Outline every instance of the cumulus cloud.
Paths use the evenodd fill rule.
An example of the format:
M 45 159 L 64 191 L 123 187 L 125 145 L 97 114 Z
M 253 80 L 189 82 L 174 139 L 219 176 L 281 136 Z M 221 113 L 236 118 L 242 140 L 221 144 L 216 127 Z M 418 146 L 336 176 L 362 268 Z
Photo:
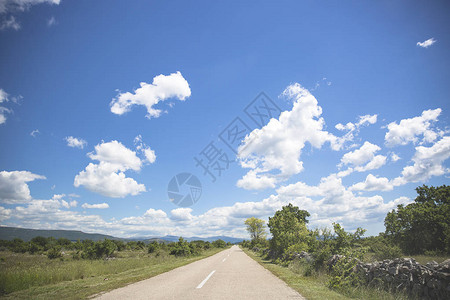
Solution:
M 355 184 L 350 187 L 350 190 L 357 191 L 388 191 L 393 190 L 393 185 L 389 180 L 388 178 L 382 177 L 377 177 L 371 174 L 368 174 L 364 182 L 360 182 Z
M 55 195 L 51 200 L 31 200 L 27 206 L 19 206 L 10 210 L 0 209 L 0 218 L 12 222 L 16 219 L 21 221 L 23 226 L 56 229 L 67 229 L 75 227 L 86 232 L 96 232 L 112 234 L 116 236 L 140 236 L 149 234 L 162 236 L 168 234 L 193 236 L 229 235 L 239 237 L 246 237 L 245 227 L 241 226 L 246 218 L 254 216 L 266 220 L 284 205 L 291 203 L 311 213 L 310 226 L 330 226 L 332 222 L 339 222 L 349 229 L 356 228 L 362 223 L 367 225 L 376 224 L 383 220 L 386 213 L 398 205 L 410 202 L 409 198 L 403 197 L 386 201 L 379 195 L 368 197 L 356 196 L 351 189 L 344 187 L 341 179 L 335 173 L 321 179 L 318 185 L 312 186 L 299 182 L 278 188 L 276 195 L 272 195 L 261 201 L 237 202 L 232 205 L 212 208 L 201 214 L 194 215 L 192 208 L 179 208 L 171 210 L 169 215 L 162 210 L 151 208 L 141 215 L 106 221 L 99 216 L 82 214 L 75 211 L 61 209 L 67 207 L 63 200 L 64 195 Z
M 3 222 L 11 218 L 12 209 L 7 209 L 4 207 L 0 206 L 0 222 Z
M 360 148 L 350 152 L 344 154 L 339 165 L 337 166 L 341 167 L 347 165 L 351 166 L 348 171 L 345 175 L 347 175 L 354 171 L 362 172 L 379 168 L 386 163 L 386 156 L 380 155 L 375 155 L 375 153 L 381 149 L 380 147 L 371 143 L 366 141 Z
M 357 227 L 362 223 L 366 224 L 377 223 L 384 219 L 386 213 L 397 206 L 399 204 L 406 203 L 410 200 L 404 196 L 391 201 L 386 201 L 379 195 L 368 197 L 357 196 L 353 193 L 351 188 L 347 188 L 342 184 L 342 180 L 335 173 L 328 176 L 323 178 L 317 186 L 310 186 L 301 182 L 282 187 L 277 190 L 278 195 L 272 196 L 276 199 L 285 203 L 289 202 L 306 209 L 311 213 L 311 224 L 318 226 L 329 226 L 333 222 L 339 222 L 353 228 Z M 371 182 L 371 176 L 368 181 Z
M 171 210 L 171 218 L 172 220 L 183 221 L 190 221 L 194 218 L 191 213 L 192 213 L 192 209 L 190 208 L 179 208 Z
M 88 143 L 84 140 L 80 138 L 76 138 L 72 136 L 69 136 L 65 138 L 66 142 L 67 142 L 67 146 L 75 148 L 83 149 L 87 144 Z
M 130 111 L 133 105 L 142 105 L 146 107 L 147 111 L 146 118 L 156 118 L 160 116 L 163 111 L 160 109 L 154 107 L 159 103 L 171 98 L 176 98 L 181 101 L 183 101 L 192 94 L 189 85 L 180 72 L 176 72 L 166 76 L 161 74 L 153 78 L 152 84 L 141 82 L 139 88 L 132 92 L 119 93 L 112 101 L 110 104 L 112 113 L 120 115 Z
M 450 136 L 444 137 L 433 145 L 429 147 L 419 146 L 415 148 L 415 153 L 412 160 L 415 164 L 404 167 L 400 176 L 394 179 L 393 184 L 396 185 L 401 185 L 410 182 L 426 181 L 434 176 L 440 176 L 449 173 L 450 170 L 444 167 L 443 162 L 447 160 L 450 156 Z
M 417 42 L 417 44 L 416 45 L 423 48 L 427 48 L 434 44 L 437 41 L 433 38 L 431 38 L 423 42 Z
M 442 109 L 438 108 L 433 110 L 426 110 L 422 112 L 421 116 L 401 120 L 400 123 L 392 122 L 387 125 L 388 131 L 385 135 L 385 146 L 392 147 L 399 145 L 405 145 L 411 142 L 416 143 L 420 141 L 422 143 L 427 143 L 435 141 L 443 132 L 436 130 L 432 127 L 433 123 L 437 121 Z M 418 140 L 421 135 L 422 140 Z
M 39 179 L 46 179 L 46 177 L 41 175 L 34 174 L 28 171 L 0 171 L 0 202 L 10 204 L 24 203 L 28 202 L 31 198 L 30 191 L 27 183 Z
M 236 186 L 242 188 L 249 190 L 259 190 L 269 188 L 274 188 L 276 185 L 276 178 L 258 174 L 258 169 L 254 169 L 256 170 L 251 170 L 240 179 L 237 181 Z
M 106 196 L 116 198 L 122 198 L 128 195 L 137 195 L 142 192 L 146 191 L 145 185 L 137 183 L 134 179 L 127 177 L 124 172 L 128 170 L 140 171 L 142 164 L 141 159 L 137 156 L 135 152 L 127 148 L 118 141 L 114 141 L 99 144 L 95 146 L 95 152 L 88 153 L 88 157 L 99 162 L 98 164 L 90 163 L 85 169 L 75 176 L 74 183 L 75 187 L 83 186 L 93 192 Z
M 334 150 L 339 149 L 341 145 L 339 145 L 338 140 L 335 136 L 324 130 L 325 122 L 321 116 L 322 110 L 314 96 L 299 84 L 296 83 L 287 87 L 283 94 L 287 97 L 293 100 L 293 107 L 291 111 L 283 111 L 278 119 L 272 118 L 267 125 L 260 129 L 256 129 L 244 138 L 243 143 L 238 150 L 238 157 L 243 168 L 249 168 L 253 169 L 238 182 L 238 186 L 249 188 L 254 188 L 273 187 L 275 182 L 281 180 L 289 178 L 291 175 L 299 173 L 303 170 L 303 163 L 300 159 L 301 153 L 307 142 L 314 148 L 320 148 L 328 141 Z M 273 176 L 274 171 L 279 173 Z
M 93 204 L 83 203 L 81 207 L 85 209 L 105 209 L 109 208 L 109 205 L 106 203 Z

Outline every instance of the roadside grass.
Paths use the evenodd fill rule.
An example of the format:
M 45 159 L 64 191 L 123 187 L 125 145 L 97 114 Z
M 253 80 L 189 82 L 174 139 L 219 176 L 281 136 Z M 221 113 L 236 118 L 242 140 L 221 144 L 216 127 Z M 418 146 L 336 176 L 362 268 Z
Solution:
M 242 250 L 253 259 L 276 276 L 283 280 L 291 287 L 307 299 L 328 299 L 332 300 L 337 299 L 349 299 L 349 298 L 332 290 L 329 289 L 326 285 L 327 278 L 320 275 L 318 277 L 308 276 L 303 276 L 291 268 L 285 267 L 274 263 L 270 260 L 262 258 L 259 254 L 245 248 L 241 247 Z
M 213 248 L 197 256 L 185 257 L 175 257 L 164 252 L 149 254 L 143 251 L 125 251 L 117 253 L 118 258 L 110 260 L 73 260 L 69 254 L 62 259 L 51 260 L 42 255 L 17 254 L 9 252 L 0 252 L 1 261 L 0 266 L 0 285 L 1 297 L 5 299 L 85 299 L 92 295 L 118 288 L 168 271 L 215 254 L 225 249 Z
M 244 252 L 275 275 L 287 283 L 291 287 L 307 299 L 328 299 L 332 300 L 337 299 L 343 299 L 396 300 L 404 300 L 409 299 L 405 294 L 396 292 L 392 293 L 376 287 L 372 287 L 362 286 L 338 292 L 328 288 L 327 284 L 330 278 L 325 272 L 316 272 L 310 276 L 303 276 L 307 270 L 302 264 L 291 263 L 288 268 L 274 263 L 270 260 L 264 258 L 259 254 L 245 248 L 241 247 Z
M 425 264 L 432 261 L 436 261 L 437 263 L 441 263 L 446 260 L 450 258 L 450 257 L 446 256 L 439 256 L 421 255 L 412 255 L 411 257 L 413 258 L 419 263 L 423 265 L 427 265 Z

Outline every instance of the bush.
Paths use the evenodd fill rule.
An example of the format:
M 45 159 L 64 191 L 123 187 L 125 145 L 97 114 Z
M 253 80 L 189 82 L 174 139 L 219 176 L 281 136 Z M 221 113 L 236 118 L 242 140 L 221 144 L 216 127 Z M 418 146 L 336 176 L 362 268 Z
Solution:
M 99 241 L 95 243 L 93 243 L 87 246 L 86 247 L 81 256 L 82 258 L 87 259 L 100 259 L 104 257 L 108 257 L 112 255 L 117 248 L 116 244 L 113 241 L 106 239 L 103 241 Z
M 61 249 L 58 247 L 54 247 L 50 249 L 49 249 L 47 253 L 47 257 L 50 259 L 54 259 L 62 257 Z
M 171 251 L 170 249 L 170 255 L 181 256 L 188 256 L 192 254 L 191 249 L 188 242 L 186 241 L 181 237 L 180 237 L 178 242 L 170 244 Z
M 226 242 L 220 239 L 217 240 L 213 242 L 212 241 L 212 246 L 216 248 L 225 248 L 226 246 Z
M 366 251 L 366 248 L 361 248 L 357 249 L 344 249 L 340 252 L 344 255 L 335 263 L 331 270 L 330 279 L 328 283 L 329 287 L 337 290 L 344 291 L 348 291 L 352 287 L 359 286 L 364 281 L 360 275 L 357 271 L 356 267 L 357 263 L 361 261 Z
M 153 253 L 160 248 L 159 245 L 160 244 L 156 242 L 152 242 L 148 244 L 148 253 Z

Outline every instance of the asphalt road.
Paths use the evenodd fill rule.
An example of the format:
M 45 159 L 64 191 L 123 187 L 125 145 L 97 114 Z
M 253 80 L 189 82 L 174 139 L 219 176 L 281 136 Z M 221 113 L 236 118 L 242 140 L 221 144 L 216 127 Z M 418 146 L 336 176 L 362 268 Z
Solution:
M 156 276 L 100 295 L 96 299 L 222 299 L 306 299 L 289 287 L 282 281 L 245 254 L 237 245 L 230 248 L 212 256 L 190 264 Z

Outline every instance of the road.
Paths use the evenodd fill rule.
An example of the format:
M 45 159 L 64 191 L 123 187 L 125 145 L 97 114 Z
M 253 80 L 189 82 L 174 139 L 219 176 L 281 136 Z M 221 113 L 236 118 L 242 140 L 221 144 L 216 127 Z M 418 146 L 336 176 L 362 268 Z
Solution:
M 245 254 L 237 245 L 207 258 L 136 283 L 99 295 L 96 299 L 104 300 L 109 299 L 234 299 L 305 299 L 297 292 L 289 287 L 282 281 Z

